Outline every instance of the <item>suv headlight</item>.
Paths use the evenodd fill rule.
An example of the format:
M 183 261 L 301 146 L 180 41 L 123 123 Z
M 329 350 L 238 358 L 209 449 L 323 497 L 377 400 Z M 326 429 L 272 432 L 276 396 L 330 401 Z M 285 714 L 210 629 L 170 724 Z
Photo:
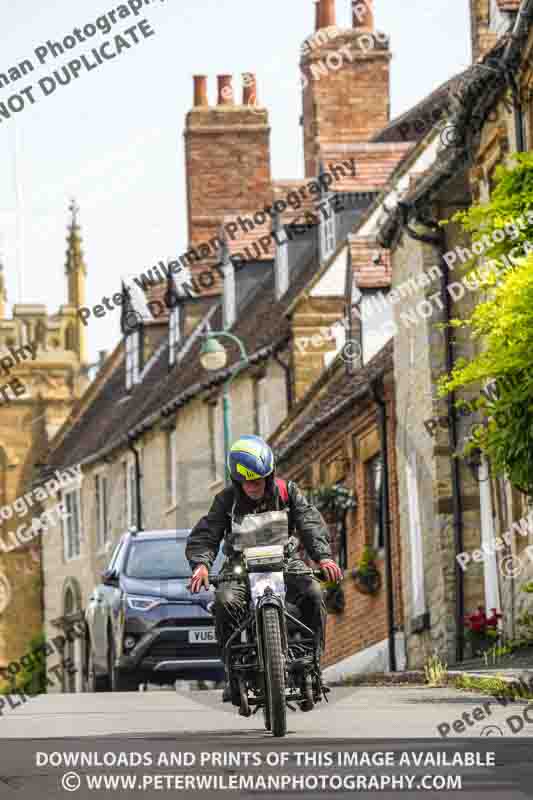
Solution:
M 127 595 L 127 603 L 130 608 L 137 611 L 148 611 L 152 609 L 161 604 L 161 598 L 152 598 L 139 596 L 135 596 Z

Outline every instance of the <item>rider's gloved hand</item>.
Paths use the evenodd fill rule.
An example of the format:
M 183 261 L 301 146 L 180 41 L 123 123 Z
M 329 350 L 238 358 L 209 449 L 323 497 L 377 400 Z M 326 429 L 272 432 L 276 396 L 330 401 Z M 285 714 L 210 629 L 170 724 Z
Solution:
M 203 585 L 207 591 L 209 587 L 209 574 L 208 569 L 204 564 L 198 566 L 193 573 L 190 584 L 190 590 L 192 593 L 196 593 L 200 591 Z
M 343 578 L 343 573 L 339 566 L 331 559 L 324 559 L 319 562 L 322 571 L 326 577 L 328 581 L 335 583 L 340 582 Z

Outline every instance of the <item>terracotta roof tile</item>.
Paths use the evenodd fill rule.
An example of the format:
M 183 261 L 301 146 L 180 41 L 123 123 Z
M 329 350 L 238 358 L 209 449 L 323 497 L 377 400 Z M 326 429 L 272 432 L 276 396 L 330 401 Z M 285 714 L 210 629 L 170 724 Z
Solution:
M 404 157 L 414 146 L 412 142 L 339 144 L 326 142 L 322 144 L 322 159 L 325 169 L 332 172 L 330 164 L 334 165 L 343 160 L 354 159 L 356 172 L 354 176 L 348 174 L 341 176 L 332 184 L 331 189 L 340 192 L 364 192 L 377 191 L 385 186 L 396 167 Z

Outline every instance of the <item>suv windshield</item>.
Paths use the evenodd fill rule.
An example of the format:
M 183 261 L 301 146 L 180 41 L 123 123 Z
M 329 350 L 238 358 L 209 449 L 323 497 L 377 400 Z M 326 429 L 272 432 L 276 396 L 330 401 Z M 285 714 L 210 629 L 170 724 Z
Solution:
M 167 538 L 163 539 L 143 540 L 132 540 L 125 565 L 124 574 L 128 577 L 139 579 L 166 579 L 187 578 L 191 577 L 191 570 L 185 556 L 186 538 L 177 539 Z M 223 557 L 221 548 L 211 571 L 213 573 L 218 573 Z

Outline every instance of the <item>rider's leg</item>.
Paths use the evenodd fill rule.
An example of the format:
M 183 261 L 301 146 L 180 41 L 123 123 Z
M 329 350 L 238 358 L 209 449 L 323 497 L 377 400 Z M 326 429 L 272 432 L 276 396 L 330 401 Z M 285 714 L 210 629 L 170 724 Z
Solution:
M 223 647 L 244 616 L 246 609 L 246 588 L 244 584 L 236 582 L 225 581 L 219 585 L 215 595 L 215 605 L 214 609 L 216 634 L 219 643 Z M 232 698 L 232 693 L 226 666 L 225 668 L 226 676 L 226 684 L 223 693 L 223 702 L 230 702 Z
M 287 601 L 294 603 L 299 609 L 303 623 L 320 635 L 323 652 L 325 645 L 325 635 L 327 615 L 327 611 L 320 582 L 311 575 L 300 574 L 296 575 L 288 574 L 287 579 Z

